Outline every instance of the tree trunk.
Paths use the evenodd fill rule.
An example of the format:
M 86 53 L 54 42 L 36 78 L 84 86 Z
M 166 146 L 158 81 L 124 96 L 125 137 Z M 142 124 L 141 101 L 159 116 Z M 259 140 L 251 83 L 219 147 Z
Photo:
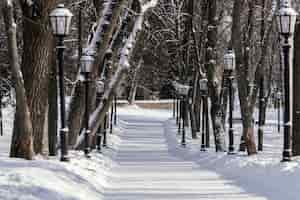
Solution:
M 226 151 L 225 136 L 225 130 L 222 123 L 222 108 L 220 102 L 220 90 L 221 82 L 218 78 L 219 69 L 216 63 L 217 57 L 216 52 L 218 38 L 217 31 L 217 0 L 211 0 L 206 3 L 208 3 L 208 26 L 209 26 L 207 34 L 207 39 L 208 39 L 206 48 L 206 67 L 209 84 L 210 91 L 211 105 L 211 115 L 212 119 L 213 129 L 215 140 L 216 151 Z
M 197 138 L 197 134 L 198 128 L 199 126 L 199 132 L 200 130 L 200 124 L 198 125 L 197 119 L 197 115 L 200 115 L 200 113 L 198 113 L 197 104 L 197 94 L 199 90 L 198 84 L 199 80 L 199 73 L 196 73 L 194 79 L 193 89 L 192 94 L 192 102 L 189 102 L 189 111 L 191 124 L 192 138 L 195 139 Z
M 247 2 L 249 7 L 248 12 L 248 17 L 247 28 L 242 29 L 241 16 L 246 1 L 242 0 L 234 0 L 232 31 L 231 43 L 229 48 L 233 47 L 236 55 L 237 77 L 239 96 L 240 102 L 241 112 L 243 123 L 243 134 L 240 149 L 241 151 L 245 146 L 247 149 L 248 155 L 257 154 L 256 147 L 254 136 L 253 112 L 256 100 L 257 94 L 257 89 L 249 87 L 252 79 L 257 80 L 260 73 L 260 71 L 254 68 L 255 73 L 251 72 L 253 71 L 250 59 L 250 51 L 251 43 L 253 38 L 254 14 L 255 2 L 253 1 Z M 255 74 L 255 77 L 253 78 L 252 74 Z M 260 63 L 264 63 L 262 59 Z M 242 32 L 243 29 L 246 32 Z M 261 69 L 262 67 L 258 68 Z
M 130 88 L 129 98 L 128 100 L 131 105 L 135 103 L 135 99 L 137 90 L 138 82 L 138 74 L 141 67 L 143 63 L 142 57 L 139 62 L 137 67 L 134 70 L 134 74 L 132 79 L 131 90 Z
M 140 6 L 137 13 L 140 13 L 134 21 L 134 25 L 129 37 L 126 42 L 126 43 L 122 49 L 118 65 L 117 64 L 117 69 L 110 81 L 104 93 L 102 103 L 101 101 L 97 108 L 93 113 L 90 122 L 91 137 L 95 136 L 95 135 L 105 116 L 110 107 L 110 103 L 113 99 L 117 89 L 119 86 L 122 80 L 130 68 L 130 62 L 133 56 L 133 53 L 135 49 L 137 41 L 142 38 L 141 34 L 145 15 L 146 11 L 156 5 L 155 0 L 151 0 L 150 2 L 145 3 Z M 81 138 L 76 145 L 76 148 L 80 147 L 83 142 L 83 138 Z
M 56 1 L 54 0 L 48 0 L 45 4 L 34 2 L 34 4 L 29 6 L 26 2 L 22 4 L 23 20 L 23 45 L 22 66 L 22 70 L 24 77 L 25 88 L 26 90 L 33 128 L 34 146 L 34 150 L 36 154 L 42 153 L 43 147 L 43 141 L 46 112 L 48 101 L 49 71 L 50 72 L 52 60 L 52 55 L 53 45 L 52 34 L 49 29 L 45 28 L 48 24 L 48 13 Z
M 30 118 L 30 113 L 29 108 L 27 102 L 27 98 L 24 86 L 24 83 L 19 63 L 19 59 L 17 43 L 17 34 L 15 21 L 14 16 L 12 1 L 8 0 L 2 2 L 2 10 L 4 18 L 6 30 L 8 41 L 8 47 L 9 59 L 11 67 L 13 77 L 14 81 L 14 86 L 16 93 L 16 111 L 15 116 L 13 133 L 10 152 L 10 157 L 18 157 L 28 159 L 33 159 L 34 152 L 33 151 L 32 125 Z
M 94 37 L 90 41 L 87 47 L 88 50 L 97 52 L 97 58 L 94 64 L 94 70 L 93 77 L 97 76 L 99 72 L 101 72 L 103 67 L 102 64 L 104 59 L 105 53 L 107 50 L 111 41 L 113 32 L 118 24 L 117 21 L 120 17 L 121 11 L 126 2 L 127 1 L 121 0 L 113 0 L 105 2 L 103 9 L 98 9 L 98 11 L 102 10 L 98 25 L 96 31 L 93 33 Z M 74 146 L 77 140 L 81 126 L 82 121 L 84 116 L 84 97 L 83 93 L 84 89 L 83 85 L 79 80 L 76 85 L 71 99 L 70 108 L 68 114 L 69 140 L 69 145 Z M 95 97 L 95 90 L 90 95 Z M 100 4 L 98 5 L 96 1 L 95 1 L 97 8 L 102 5 Z

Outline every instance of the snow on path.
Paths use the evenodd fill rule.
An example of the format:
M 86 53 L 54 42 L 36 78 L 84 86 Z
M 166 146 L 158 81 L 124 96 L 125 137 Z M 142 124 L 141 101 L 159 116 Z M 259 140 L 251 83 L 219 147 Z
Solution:
M 119 124 L 120 128 L 124 130 L 119 133 L 120 141 L 116 148 L 116 152 L 112 160 L 115 162 L 111 169 L 109 177 L 107 177 L 107 185 L 104 189 L 104 200 L 172 200 L 176 199 L 185 200 L 203 199 L 208 200 L 247 200 L 262 200 L 267 199 L 254 194 L 249 193 L 242 188 L 237 186 L 230 180 L 226 180 L 216 173 L 200 167 L 197 163 L 185 160 L 171 153 L 169 147 L 167 134 L 165 134 L 165 124 L 168 118 L 167 115 L 164 117 L 155 115 L 155 111 L 132 112 L 127 116 L 122 115 Z

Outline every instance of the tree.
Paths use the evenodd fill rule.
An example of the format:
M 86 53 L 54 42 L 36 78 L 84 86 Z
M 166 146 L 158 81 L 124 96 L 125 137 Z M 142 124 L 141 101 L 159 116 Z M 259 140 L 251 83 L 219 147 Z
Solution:
M 33 143 L 32 132 L 33 132 L 29 108 L 27 103 L 27 99 L 21 68 L 19 64 L 19 59 L 17 43 L 17 26 L 14 17 L 13 4 L 11 0 L 4 0 L 1 6 L 4 18 L 6 29 L 7 36 L 8 40 L 8 51 L 10 59 L 9 59 L 11 67 L 12 74 L 14 79 L 14 86 L 16 93 L 16 110 L 15 117 L 13 134 L 10 155 L 12 157 L 17 157 L 29 159 L 32 159 L 34 154 L 33 147 Z
M 133 26 L 128 38 L 126 40 L 125 44 L 121 50 L 120 56 L 119 60 L 116 65 L 116 70 L 114 74 L 108 83 L 104 92 L 102 100 L 97 107 L 93 113 L 89 123 L 90 128 L 91 132 L 91 137 L 94 137 L 106 114 L 109 108 L 117 89 L 119 86 L 122 80 L 131 67 L 130 63 L 133 57 L 137 42 L 140 39 L 143 28 L 144 18 L 147 11 L 152 7 L 156 6 L 157 2 L 156 0 L 152 0 L 144 2 L 138 1 L 134 1 L 136 10 L 134 10 L 137 14 L 135 18 L 134 18 L 132 22 Z M 76 146 L 78 149 L 83 143 L 83 138 L 80 138 Z M 94 37 L 98 37 L 101 35 L 97 35 Z
M 90 38 L 90 42 L 86 48 L 88 52 L 96 52 L 96 56 L 97 58 L 93 68 L 93 77 L 97 77 L 102 71 L 105 53 L 109 46 L 112 38 L 113 32 L 118 24 L 118 19 L 120 16 L 123 7 L 127 2 L 123 0 L 110 0 L 103 4 L 104 6 L 102 12 L 98 9 L 100 5 L 96 4 L 99 16 L 99 20 L 95 30 L 92 30 L 93 37 Z M 69 135 L 69 145 L 74 146 L 76 143 L 81 127 L 84 115 L 84 86 L 80 80 L 76 84 L 74 91 L 72 95 L 70 106 L 68 119 Z M 90 91 L 91 97 L 95 97 L 95 89 L 92 93 Z

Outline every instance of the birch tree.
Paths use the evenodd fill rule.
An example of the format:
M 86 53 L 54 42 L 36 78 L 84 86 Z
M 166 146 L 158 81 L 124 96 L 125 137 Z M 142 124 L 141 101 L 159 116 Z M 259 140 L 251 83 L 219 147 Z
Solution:
M 89 123 L 89 125 L 91 132 L 91 137 L 95 137 L 94 136 L 104 118 L 106 113 L 109 109 L 110 103 L 113 99 L 115 93 L 122 80 L 131 67 L 130 61 L 131 61 L 136 44 L 140 37 L 142 32 L 144 19 L 146 12 L 157 4 L 157 0 L 143 1 L 136 1 L 138 7 L 136 11 L 136 18 L 134 22 L 132 30 L 123 47 L 120 54 L 120 58 L 116 66 L 116 70 L 107 86 L 103 96 L 103 99 L 93 113 Z M 77 149 L 81 146 L 85 138 L 80 137 L 76 145 Z

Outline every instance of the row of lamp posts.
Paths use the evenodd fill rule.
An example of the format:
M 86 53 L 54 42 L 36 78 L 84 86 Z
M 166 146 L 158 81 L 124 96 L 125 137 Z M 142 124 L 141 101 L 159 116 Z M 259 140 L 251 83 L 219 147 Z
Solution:
M 290 41 L 294 33 L 297 14 L 290 4 L 289 0 L 284 0 L 280 9 L 278 17 L 279 31 L 283 38 L 282 47 L 283 52 L 284 76 L 284 103 L 284 140 L 283 161 L 287 161 L 291 160 L 291 145 L 292 123 L 292 84 L 290 84 L 292 66 L 290 63 L 290 52 L 291 46 Z M 57 54 L 59 78 L 60 109 L 61 121 L 60 137 L 61 147 L 61 161 L 69 161 L 67 145 L 68 129 L 66 122 L 65 104 L 64 83 L 64 71 L 63 67 L 64 59 L 63 53 L 65 48 L 64 43 L 64 38 L 69 35 L 70 31 L 71 21 L 73 14 L 61 4 L 50 13 L 50 20 L 53 32 L 53 34 L 58 38 L 57 49 Z M 84 75 L 85 79 L 86 93 L 85 143 L 85 147 L 84 151 L 86 156 L 88 156 L 89 150 L 89 137 L 90 131 L 88 127 L 89 118 L 88 101 L 89 81 L 90 81 L 89 77 L 91 70 L 91 64 L 93 61 L 93 55 L 84 55 L 81 60 L 81 71 Z M 225 64 L 225 70 L 229 70 L 230 75 L 229 78 L 229 104 L 230 108 L 229 117 L 229 153 L 234 152 L 234 147 L 232 121 L 233 98 L 232 85 L 233 76 L 232 73 L 235 67 L 234 54 L 230 49 L 224 58 Z M 182 145 L 185 145 L 185 129 L 186 105 L 188 90 L 188 88 L 184 88 L 179 92 L 181 101 L 180 106 L 182 117 L 179 117 L 183 123 Z M 178 102 L 177 104 L 177 112 L 178 110 Z
M 172 83 L 174 87 L 178 96 L 174 95 L 174 99 L 176 96 L 177 98 L 173 103 L 173 116 L 176 117 L 176 121 L 178 125 L 178 133 L 182 135 L 181 143 L 184 147 L 186 144 L 186 135 L 185 128 L 186 124 L 187 109 L 186 111 L 188 101 L 187 101 L 189 93 L 190 87 L 185 85 L 178 84 L 176 81 Z M 224 56 L 225 72 L 228 75 L 229 101 L 229 154 L 234 154 L 234 142 L 233 121 L 233 102 L 234 104 L 233 97 L 233 85 L 235 65 L 235 56 L 234 52 L 230 49 Z M 205 151 L 205 148 L 209 147 L 209 129 L 208 94 L 208 80 L 204 77 L 199 80 L 199 88 L 202 101 L 202 114 L 201 121 L 198 122 L 202 124 L 201 135 L 201 151 Z
M 174 97 L 175 99 L 173 103 L 173 115 L 176 119 L 176 123 L 178 126 L 178 134 L 181 134 L 181 144 L 184 148 L 186 145 L 186 131 L 185 129 L 187 125 L 186 123 L 188 120 L 187 121 L 187 116 L 188 110 L 187 112 L 189 102 L 191 87 L 187 85 L 183 85 L 178 83 L 175 81 L 173 85 L 175 89 Z M 202 112 L 201 123 L 199 119 L 199 121 L 202 125 L 201 134 L 202 141 L 201 146 L 201 151 L 205 151 L 205 147 L 209 147 L 209 130 L 208 107 L 208 82 L 206 78 L 202 78 L 199 82 L 199 86 L 202 102 Z
M 61 161 L 69 161 L 68 150 L 68 129 L 66 121 L 65 94 L 64 89 L 64 51 L 65 47 L 64 42 L 64 38 L 69 35 L 70 31 L 71 22 L 73 15 L 69 9 L 65 8 L 63 4 L 59 4 L 49 15 L 52 28 L 53 35 L 57 38 L 57 54 L 59 82 L 60 115 L 61 125 L 60 131 Z M 90 134 L 91 132 L 89 128 L 89 117 L 90 113 L 89 108 L 89 95 L 91 78 L 92 66 L 94 62 L 94 53 L 86 51 L 80 60 L 81 68 L 81 72 L 84 78 L 85 90 L 85 103 L 84 142 L 84 153 L 86 157 L 91 157 L 89 156 L 90 148 Z M 101 151 L 101 134 L 104 136 L 103 141 L 103 146 L 106 146 L 106 128 L 108 121 L 106 114 L 104 126 L 98 130 L 97 134 L 96 145 L 98 151 Z M 104 84 L 102 80 L 96 82 L 97 88 L 97 97 L 99 102 L 104 91 Z M 116 113 L 116 99 L 115 97 L 114 110 L 114 124 L 118 123 L 117 122 Z

